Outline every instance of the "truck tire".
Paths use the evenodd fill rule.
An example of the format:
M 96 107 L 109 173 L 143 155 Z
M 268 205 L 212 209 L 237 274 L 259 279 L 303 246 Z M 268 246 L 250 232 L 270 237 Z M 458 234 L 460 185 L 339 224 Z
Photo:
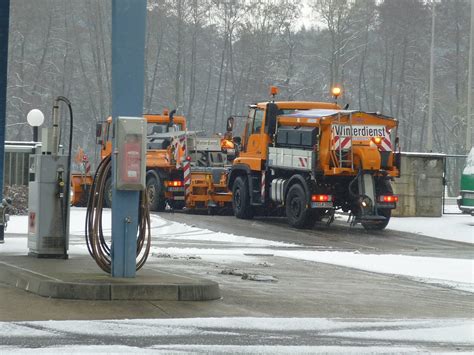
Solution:
M 252 219 L 254 215 L 254 212 L 250 202 L 249 188 L 248 187 L 247 178 L 240 176 L 235 179 L 233 186 L 232 192 L 233 194 L 232 205 L 235 217 L 242 219 Z
M 303 188 L 300 184 L 295 184 L 289 188 L 286 198 L 286 214 L 288 221 L 291 226 L 299 229 L 312 227 L 316 221 L 313 217 L 311 210 L 308 206 L 308 199 L 305 192 Z
M 171 209 L 176 210 L 182 210 L 185 206 L 185 201 L 177 200 L 168 200 L 168 203 Z
M 111 208 L 112 208 L 112 178 L 110 175 L 106 180 L 104 190 L 104 199 L 103 201 L 104 207 Z
M 149 203 L 149 207 L 151 211 L 165 211 L 166 202 L 164 197 L 163 186 L 160 179 L 153 175 L 148 175 L 146 182 L 146 186 L 148 197 Z
M 386 219 L 382 221 L 372 222 L 363 222 L 361 223 L 365 230 L 371 231 L 376 230 L 382 230 L 386 228 L 390 220 L 391 216 L 391 209 L 383 208 L 385 209 L 377 209 L 377 214 L 386 218 Z M 376 191 L 377 195 L 389 194 L 393 194 L 393 190 L 391 185 L 388 180 L 380 180 L 376 182 Z

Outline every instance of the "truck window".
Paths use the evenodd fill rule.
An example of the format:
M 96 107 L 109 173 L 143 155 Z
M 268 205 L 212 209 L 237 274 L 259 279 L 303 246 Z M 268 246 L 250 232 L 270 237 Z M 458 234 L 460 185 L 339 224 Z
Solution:
M 246 147 L 249 135 L 252 133 L 253 123 L 254 118 L 255 114 L 255 108 L 250 108 L 245 126 L 242 143 L 241 147 L 242 151 L 246 151 Z
M 169 131 L 168 124 L 169 123 L 161 123 L 149 122 L 147 125 L 147 136 L 150 136 L 156 134 L 165 133 Z M 178 131 L 182 129 L 180 123 L 175 123 L 174 125 Z
M 264 114 L 263 110 L 257 109 L 255 112 L 255 117 L 253 123 L 252 134 L 260 133 L 262 124 L 263 122 L 263 118 Z

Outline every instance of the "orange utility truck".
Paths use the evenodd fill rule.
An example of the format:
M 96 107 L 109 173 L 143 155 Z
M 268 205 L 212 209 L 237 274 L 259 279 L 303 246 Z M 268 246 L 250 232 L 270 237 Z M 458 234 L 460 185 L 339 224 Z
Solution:
M 235 217 L 242 219 L 251 219 L 255 214 L 276 215 L 286 214 L 290 225 L 297 228 L 311 227 L 317 221 L 327 217 L 327 223 L 334 221 L 334 212 L 337 208 L 350 213 L 350 224 L 361 223 L 365 229 L 382 229 L 386 227 L 398 199 L 392 192 L 390 180 L 399 176 L 399 154 L 395 153 L 398 145 L 397 131 L 398 123 L 395 119 L 376 113 L 370 113 L 353 110 L 344 110 L 334 103 L 285 101 L 270 101 L 250 106 L 239 155 L 234 161 L 227 178 L 228 189 L 233 193 L 232 202 Z
M 184 207 L 184 199 L 183 171 L 179 162 L 182 158 L 183 152 L 176 143 L 186 130 L 186 117 L 175 115 L 175 109 L 169 113 L 166 109 L 162 114 L 145 114 L 144 116 L 147 120 L 147 143 L 146 166 L 147 171 L 146 180 L 150 209 L 156 211 L 164 210 L 167 201 L 172 207 Z M 72 183 L 72 189 L 71 203 L 76 206 L 88 201 L 84 196 L 92 182 L 92 175 L 84 176 L 80 174 L 73 174 L 71 179 Z M 98 124 L 96 134 L 96 143 L 100 145 L 101 160 L 112 153 L 112 121 L 110 117 L 106 122 Z M 104 202 L 107 207 L 111 207 L 111 178 L 110 175 L 105 184 L 105 191 Z

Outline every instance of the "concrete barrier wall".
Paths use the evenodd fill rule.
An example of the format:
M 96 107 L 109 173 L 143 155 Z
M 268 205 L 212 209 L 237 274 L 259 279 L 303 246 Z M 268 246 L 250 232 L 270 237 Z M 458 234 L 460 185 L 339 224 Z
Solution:
M 445 154 L 423 153 L 402 153 L 401 162 L 401 176 L 393 182 L 394 193 L 399 196 L 399 202 L 396 210 L 392 211 L 392 216 L 421 217 L 440 217 L 442 214 L 443 178 Z

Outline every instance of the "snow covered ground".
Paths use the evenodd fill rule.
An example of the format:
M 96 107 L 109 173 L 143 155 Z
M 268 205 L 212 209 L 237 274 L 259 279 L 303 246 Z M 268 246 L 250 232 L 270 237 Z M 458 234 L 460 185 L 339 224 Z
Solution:
M 457 205 L 451 205 L 446 207 L 446 214 L 439 218 L 433 217 L 429 217 L 391 218 L 388 229 L 414 233 L 431 237 L 474 244 L 474 217 L 466 214 L 454 214 L 459 212 Z
M 165 253 L 175 256 L 183 256 L 196 255 L 207 261 L 238 260 L 248 259 L 248 254 L 271 254 L 281 257 L 331 264 L 385 274 L 401 275 L 417 281 L 449 287 L 474 293 L 474 260 L 468 259 L 429 257 L 404 255 L 366 254 L 354 252 L 306 250 L 299 245 L 246 237 L 220 232 L 216 232 L 166 220 L 156 215 L 152 215 L 152 233 L 154 238 L 161 241 L 159 249 L 152 246 L 151 253 L 161 254 Z M 432 237 L 474 243 L 473 223 L 474 217 L 467 215 L 445 215 L 439 218 L 391 218 L 389 229 L 412 232 Z M 85 214 L 85 208 L 71 208 L 71 235 L 83 235 Z M 0 252 L 23 253 L 26 249 L 26 239 L 16 238 L 9 241 L 7 237 L 6 243 L 0 246 Z M 12 216 L 7 232 L 27 234 L 27 216 Z M 71 244 L 71 253 L 87 254 L 86 244 Z M 105 233 L 110 232 L 110 211 L 104 211 Z M 167 246 L 177 242 L 187 242 L 186 247 Z
M 471 354 L 474 344 L 473 336 L 474 326 L 472 320 L 458 319 L 418 319 L 414 320 L 392 319 L 364 319 L 360 320 L 313 318 L 229 318 L 149 319 L 81 321 L 12 322 L 0 322 L 0 354 L 7 354 L 151 354 L 321 354 L 424 354 L 428 353 L 457 354 Z
M 470 347 L 473 343 L 472 335 L 474 330 L 472 322 L 458 319 L 450 320 L 365 320 L 310 318 L 230 318 L 155 319 L 90 321 L 61 321 L 0 323 L 3 334 L 8 334 L 10 338 L 21 338 L 26 344 L 38 340 L 50 338 L 50 343 L 60 342 L 63 337 L 74 339 L 100 335 L 101 339 L 121 338 L 134 344 L 140 344 L 140 339 L 154 339 L 154 345 L 142 347 L 121 345 L 90 345 L 80 344 L 64 346 L 54 346 L 33 350 L 40 353 L 88 353 L 92 352 L 135 353 L 153 352 L 168 353 L 262 353 L 266 354 L 283 353 L 314 353 L 318 352 L 331 353 L 406 353 L 421 352 L 426 344 L 442 342 L 444 347 L 452 345 Z M 0 346 L 1 354 L 24 352 L 32 349 L 28 347 L 22 348 Z M 307 338 L 312 346 L 296 345 L 290 333 Z M 200 340 L 207 336 L 214 337 L 215 344 L 201 344 Z M 237 344 L 222 344 L 217 340 L 223 338 L 233 339 Z M 263 337 L 268 345 L 261 345 L 261 341 L 254 342 L 252 335 Z M 346 346 L 334 346 L 335 339 L 346 343 Z M 360 348 L 369 339 L 371 346 Z M 327 339 L 331 339 L 332 345 L 325 345 Z M 179 343 L 179 339 L 186 340 Z
M 37 353 L 157 353 L 260 353 L 264 354 L 283 353 L 410 353 L 427 351 L 426 344 L 439 343 L 465 346 L 470 350 L 474 345 L 474 322 L 469 319 L 378 320 L 368 319 L 359 320 L 308 318 L 192 318 L 192 319 L 89 321 L 8 322 L 0 322 L 3 335 L 7 333 L 10 340 L 17 337 L 26 343 L 21 346 L 0 345 L 0 354 L 29 352 L 33 350 Z M 151 256 L 166 253 L 175 256 L 196 255 L 208 261 L 248 260 L 258 254 L 271 254 L 281 257 L 332 264 L 380 273 L 401 275 L 417 281 L 435 284 L 466 291 L 474 292 L 474 260 L 397 255 L 362 254 L 357 252 L 319 251 L 293 244 L 265 240 L 212 231 L 166 220 L 155 215 L 151 217 L 153 238 L 160 241 L 160 248 L 152 247 Z M 472 229 L 474 217 L 463 215 L 446 215 L 441 218 L 392 218 L 388 229 L 407 231 L 438 238 L 474 243 Z M 55 338 L 72 334 L 79 338 L 93 334 L 118 339 L 114 344 L 94 345 L 73 341 L 66 346 L 54 342 Z M 24 254 L 27 249 L 26 237 L 8 238 L 0 246 L 0 253 L 13 253 Z M 71 235 L 83 236 L 85 210 L 74 207 L 71 211 Z M 158 341 L 152 346 L 123 345 L 121 339 L 125 337 L 171 337 L 172 340 Z M 227 343 L 224 339 L 235 338 L 258 333 L 273 332 L 264 343 Z M 12 216 L 6 233 L 27 234 L 27 216 Z M 312 339 L 316 335 L 323 338 L 338 339 L 345 345 L 321 343 L 300 345 L 282 340 L 300 338 Z M 70 254 L 87 254 L 87 250 L 80 237 L 72 237 L 70 249 Z M 52 340 L 50 345 L 40 347 L 28 346 L 29 342 L 39 338 Z M 222 338 L 213 343 L 204 344 L 191 339 L 208 336 Z M 110 232 L 110 211 L 104 213 L 106 231 Z M 183 337 L 191 337 L 186 343 L 179 341 Z

